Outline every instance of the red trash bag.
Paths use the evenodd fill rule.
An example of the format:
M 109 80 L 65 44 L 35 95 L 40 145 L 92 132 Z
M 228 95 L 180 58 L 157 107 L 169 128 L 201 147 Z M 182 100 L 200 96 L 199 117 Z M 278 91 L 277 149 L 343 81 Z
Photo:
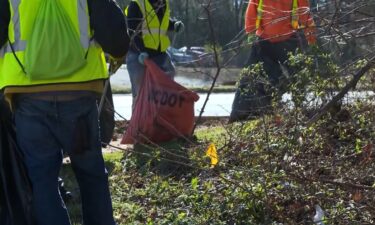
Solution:
M 144 78 L 136 100 L 135 105 L 129 125 L 121 141 L 121 144 L 129 144 L 150 142 L 165 142 L 177 137 L 190 136 L 194 125 L 194 103 L 200 98 L 196 93 L 180 85 L 171 79 L 152 61 L 146 59 L 145 62 L 146 69 Z

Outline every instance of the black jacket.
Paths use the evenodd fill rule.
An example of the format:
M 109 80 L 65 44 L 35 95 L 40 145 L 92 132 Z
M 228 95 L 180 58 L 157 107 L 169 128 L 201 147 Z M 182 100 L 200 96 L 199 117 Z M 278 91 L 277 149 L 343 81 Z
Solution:
M 145 48 L 143 42 L 142 38 L 142 34 L 140 30 L 142 25 L 143 19 L 143 15 L 137 3 L 133 1 L 131 1 L 128 7 L 127 19 L 128 29 L 129 36 L 131 37 L 131 50 L 137 52 L 147 52 L 151 56 L 160 54 L 164 54 L 160 50 L 156 50 Z M 166 9 L 165 0 L 147 0 L 152 4 L 157 15 L 160 21 L 163 17 Z M 174 29 L 174 23 L 177 22 L 169 17 L 169 25 L 168 30 L 173 31 Z M 162 1 L 161 7 L 157 7 L 153 4 L 158 1 Z
M 10 13 L 9 4 L 8 0 L 0 0 L 0 48 L 4 45 L 7 39 L 8 33 L 8 27 L 10 19 Z
M 90 24 L 94 34 L 94 38 L 100 45 L 105 52 L 115 57 L 121 57 L 127 54 L 130 40 L 127 31 L 127 27 L 123 13 L 114 0 L 88 0 L 88 4 L 90 19 Z M 0 0 L 0 47 L 4 45 L 8 38 L 8 27 L 10 20 L 10 8 L 8 0 Z

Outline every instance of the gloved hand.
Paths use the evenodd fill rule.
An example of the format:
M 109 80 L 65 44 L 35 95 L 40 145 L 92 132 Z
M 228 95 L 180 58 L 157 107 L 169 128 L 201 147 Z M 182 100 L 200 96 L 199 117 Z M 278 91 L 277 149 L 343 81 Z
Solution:
M 178 33 L 182 32 L 184 29 L 184 25 L 182 21 L 176 21 L 174 24 L 174 31 Z
M 254 34 L 248 34 L 247 41 L 250 45 L 251 44 L 257 40 L 257 36 Z
M 144 65 L 144 63 L 145 59 L 149 58 L 149 57 L 148 53 L 144 52 L 141 52 L 138 57 L 138 62 L 143 65 Z
M 121 66 L 124 62 L 125 61 L 125 57 L 115 58 L 111 56 L 109 56 L 109 72 L 110 74 L 114 74 Z

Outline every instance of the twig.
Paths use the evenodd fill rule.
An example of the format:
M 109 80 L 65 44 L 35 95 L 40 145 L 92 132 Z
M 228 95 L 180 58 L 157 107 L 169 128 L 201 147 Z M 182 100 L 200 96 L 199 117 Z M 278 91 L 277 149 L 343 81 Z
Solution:
M 219 62 L 219 58 L 216 46 L 216 40 L 214 31 L 212 23 L 212 19 L 211 17 L 210 10 L 211 0 L 205 8 L 204 6 L 205 11 L 206 11 L 208 16 L 208 20 L 211 36 L 213 44 L 213 48 L 215 59 L 216 66 L 217 70 L 210 88 L 207 94 L 207 96 L 204 103 L 202 107 L 199 115 L 193 128 L 192 133 L 193 135 L 196 128 L 199 123 L 204 112 L 204 110 L 214 87 L 215 85 L 221 70 L 220 64 Z
M 364 185 L 351 183 L 347 182 L 343 182 L 335 181 L 330 179 L 322 178 L 310 178 L 305 176 L 301 176 L 290 172 L 287 172 L 287 176 L 288 175 L 300 181 L 301 182 L 309 181 L 310 182 L 319 182 L 332 184 L 343 187 L 348 187 L 356 189 L 360 189 L 367 190 L 375 191 L 375 187 Z
M 371 190 L 374 191 L 375 189 L 375 187 L 363 185 L 350 183 L 346 182 L 340 182 L 327 179 L 319 179 L 317 180 L 325 183 L 327 183 L 334 184 L 340 186 L 349 187 L 357 189 Z

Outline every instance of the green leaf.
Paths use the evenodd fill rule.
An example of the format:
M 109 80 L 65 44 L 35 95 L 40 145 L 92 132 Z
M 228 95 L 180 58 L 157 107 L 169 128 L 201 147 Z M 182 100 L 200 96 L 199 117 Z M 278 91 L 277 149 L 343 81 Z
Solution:
M 197 190 L 198 184 L 198 179 L 199 178 L 196 177 L 192 178 L 191 183 L 191 185 L 193 190 Z

